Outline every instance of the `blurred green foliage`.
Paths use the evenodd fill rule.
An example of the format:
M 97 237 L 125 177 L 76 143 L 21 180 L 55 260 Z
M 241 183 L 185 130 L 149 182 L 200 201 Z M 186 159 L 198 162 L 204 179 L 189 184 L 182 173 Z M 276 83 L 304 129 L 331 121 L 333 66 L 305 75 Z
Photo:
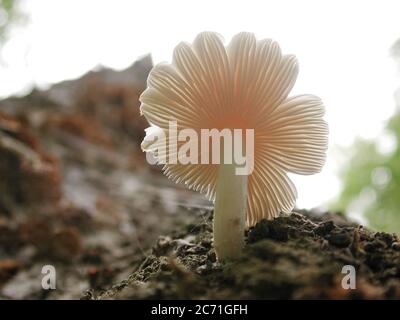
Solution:
M 0 46 L 7 40 L 8 32 L 10 28 L 13 24 L 21 22 L 24 20 L 24 16 L 20 10 L 20 1 L 16 0 L 0 0 Z
M 357 211 L 362 211 L 369 223 L 369 226 L 375 229 L 384 231 L 400 233 L 400 150 L 398 142 L 400 141 L 400 113 L 392 117 L 387 127 L 388 132 L 394 134 L 396 141 L 396 147 L 394 151 L 388 154 L 379 153 L 378 142 L 361 139 L 357 139 L 352 147 L 347 150 L 347 154 L 348 160 L 339 173 L 343 186 L 339 198 L 331 207 L 335 210 L 344 211 L 348 210 L 352 204 Z
M 400 233 L 400 107 L 400 101 L 397 101 L 397 111 L 389 120 L 383 133 L 394 141 L 393 151 L 384 153 L 380 152 L 380 148 L 379 141 L 367 140 L 358 138 L 351 148 L 346 149 L 344 154 L 346 159 L 345 165 L 340 169 L 339 176 L 342 182 L 342 189 L 337 201 L 331 205 L 332 210 L 347 211 L 354 209 L 361 212 L 367 220 L 370 227 L 379 230 Z M 400 55 L 400 40 L 392 47 L 392 53 L 395 59 L 399 61 Z

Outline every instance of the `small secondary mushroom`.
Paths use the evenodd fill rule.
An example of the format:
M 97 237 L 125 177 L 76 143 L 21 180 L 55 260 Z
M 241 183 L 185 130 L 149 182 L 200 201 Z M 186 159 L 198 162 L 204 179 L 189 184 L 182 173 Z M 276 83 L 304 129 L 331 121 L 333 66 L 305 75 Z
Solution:
M 288 96 L 295 82 L 298 72 L 297 59 L 292 55 L 282 55 L 278 44 L 271 40 L 257 40 L 252 33 L 238 33 L 226 48 L 218 34 L 204 31 L 196 37 L 193 44 L 181 43 L 174 50 L 172 64 L 158 64 L 152 70 L 148 79 L 148 87 L 141 96 L 141 111 L 155 130 L 162 131 L 169 142 L 166 147 L 155 139 L 154 130 L 148 130 L 142 145 L 143 150 L 159 157 L 176 148 L 178 143 L 170 142 L 170 122 L 176 120 L 176 131 L 180 132 L 186 128 L 191 128 L 200 134 L 201 129 L 254 129 L 254 167 L 249 175 L 236 175 L 237 165 L 222 162 L 218 164 L 182 163 L 166 162 L 163 169 L 167 176 L 177 182 L 183 182 L 191 189 L 205 193 L 215 203 L 214 218 L 214 246 L 219 262 L 237 257 L 243 247 L 245 225 L 252 226 L 263 218 L 272 219 L 282 212 L 291 213 L 298 193 L 286 172 L 307 175 L 319 172 L 325 161 L 327 145 L 328 127 L 323 119 L 324 107 L 319 97 L 311 95 Z

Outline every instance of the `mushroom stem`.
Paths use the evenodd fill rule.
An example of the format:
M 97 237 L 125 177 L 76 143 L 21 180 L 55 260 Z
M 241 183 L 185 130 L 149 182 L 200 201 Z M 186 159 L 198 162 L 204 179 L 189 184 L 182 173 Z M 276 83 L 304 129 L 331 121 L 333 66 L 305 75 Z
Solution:
M 245 214 L 247 198 L 247 175 L 236 175 L 236 164 L 220 164 L 219 169 L 216 188 L 216 194 L 214 210 L 214 224 L 213 228 L 214 238 L 214 247 L 216 252 L 217 258 L 220 262 L 235 258 L 239 256 L 244 244 L 245 218 Z

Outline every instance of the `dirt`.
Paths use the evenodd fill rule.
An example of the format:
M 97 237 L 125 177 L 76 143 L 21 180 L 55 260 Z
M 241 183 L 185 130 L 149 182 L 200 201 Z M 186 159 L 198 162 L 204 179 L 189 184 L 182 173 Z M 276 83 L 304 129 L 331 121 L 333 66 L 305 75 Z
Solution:
M 242 256 L 235 261 L 223 264 L 217 263 L 212 244 L 212 211 L 203 211 L 196 222 L 160 238 L 143 259 L 137 263 L 136 270 L 123 281 L 106 291 L 89 291 L 82 297 L 88 299 L 396 299 L 400 298 L 400 242 L 396 235 L 370 231 L 360 226 L 354 225 L 339 217 L 342 223 L 338 224 L 325 218 L 336 214 L 328 214 L 317 217 L 312 213 L 306 211 L 302 213 L 294 212 L 290 215 L 277 218 L 271 221 L 263 220 L 246 233 L 246 244 Z M 344 289 L 341 282 L 346 274 L 341 269 L 346 265 L 354 266 L 356 273 L 356 289 Z

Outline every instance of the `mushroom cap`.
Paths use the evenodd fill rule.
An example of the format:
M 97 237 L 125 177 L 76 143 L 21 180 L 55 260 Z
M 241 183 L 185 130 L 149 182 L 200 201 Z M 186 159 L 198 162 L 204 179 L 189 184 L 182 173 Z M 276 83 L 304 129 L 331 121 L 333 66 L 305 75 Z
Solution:
M 247 214 L 247 223 L 250 227 L 263 218 L 271 219 L 283 212 L 292 212 L 298 192 L 286 172 L 307 175 L 319 172 L 324 165 L 328 141 L 328 124 L 323 120 L 324 108 L 322 101 L 314 95 L 301 95 L 288 97 L 298 75 L 298 63 L 294 55 L 282 55 L 278 43 L 269 39 L 257 41 L 253 33 L 240 33 L 234 36 L 229 45 L 225 48 L 221 36 L 212 32 L 203 32 L 198 35 L 192 44 L 182 42 L 174 50 L 172 64 L 158 64 L 151 71 L 148 78 L 148 86 L 141 96 L 141 112 L 152 125 L 163 131 L 167 138 L 170 121 L 177 121 L 177 131 L 187 128 L 196 130 L 217 128 L 244 129 L 254 129 L 254 168 L 248 179 Z M 219 164 L 172 164 L 166 163 L 163 169 L 165 174 L 174 181 L 184 183 L 191 189 L 205 193 L 210 200 L 214 201 Z M 142 144 L 143 151 L 153 152 L 160 146 L 157 141 L 153 142 L 153 133 L 146 136 Z

